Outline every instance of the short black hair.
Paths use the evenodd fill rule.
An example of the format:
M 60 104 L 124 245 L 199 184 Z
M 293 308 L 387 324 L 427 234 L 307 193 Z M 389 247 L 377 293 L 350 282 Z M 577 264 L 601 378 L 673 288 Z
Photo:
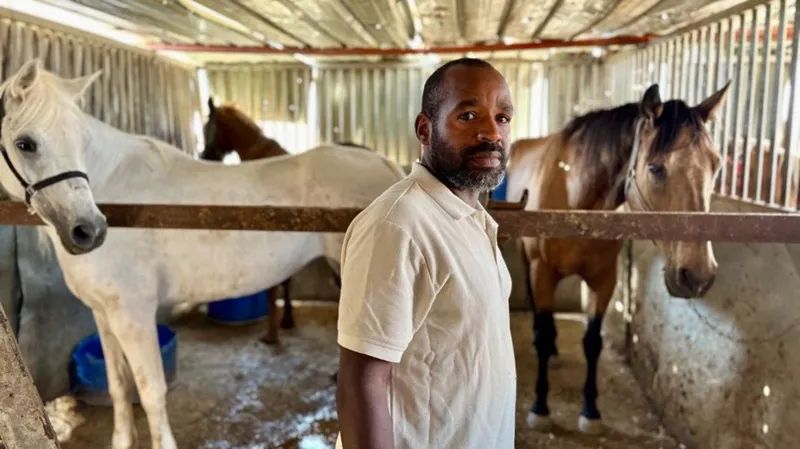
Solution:
M 427 79 L 424 86 L 422 98 L 422 112 L 433 121 L 443 100 L 442 86 L 446 72 L 451 68 L 456 66 L 460 66 L 489 69 L 494 70 L 494 67 L 488 62 L 482 59 L 462 57 L 448 62 L 436 69 Z

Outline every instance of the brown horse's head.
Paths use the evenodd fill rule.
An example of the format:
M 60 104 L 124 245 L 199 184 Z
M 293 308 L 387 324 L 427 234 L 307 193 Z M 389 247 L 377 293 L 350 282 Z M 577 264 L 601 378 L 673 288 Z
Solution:
M 218 161 L 222 161 L 226 155 L 234 150 L 231 142 L 225 137 L 227 133 L 224 131 L 225 123 L 224 110 L 217 108 L 210 96 L 208 100 L 209 112 L 208 120 L 204 125 L 203 129 L 205 145 L 203 152 L 200 155 L 200 159 Z
M 645 93 L 639 107 L 640 144 L 633 151 L 632 155 L 634 179 L 626 187 L 626 199 L 633 210 L 689 212 L 707 212 L 721 162 L 721 157 L 705 127 L 707 122 L 716 118 L 724 103 L 730 82 L 698 105 L 691 107 L 681 100 L 661 101 L 657 84 L 652 85 Z M 665 253 L 665 282 L 670 295 L 681 298 L 702 297 L 714 283 L 717 267 L 710 242 L 663 241 L 657 243 Z

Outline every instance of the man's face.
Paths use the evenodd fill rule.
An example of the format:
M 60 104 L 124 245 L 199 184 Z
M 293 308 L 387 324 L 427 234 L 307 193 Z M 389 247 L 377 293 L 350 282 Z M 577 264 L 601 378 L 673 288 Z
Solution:
M 504 178 L 508 155 L 510 121 L 513 114 L 513 108 L 508 87 L 503 77 L 495 70 L 483 68 L 456 66 L 446 72 L 443 86 L 442 101 L 436 117 L 431 118 L 430 129 L 430 140 L 427 144 L 425 159 L 436 176 L 454 189 L 479 191 L 495 189 Z

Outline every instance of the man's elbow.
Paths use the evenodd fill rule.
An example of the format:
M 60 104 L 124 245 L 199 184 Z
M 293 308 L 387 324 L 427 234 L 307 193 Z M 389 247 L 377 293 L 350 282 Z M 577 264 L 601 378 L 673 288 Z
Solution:
M 337 379 L 337 391 L 346 392 L 352 394 L 362 394 L 374 391 L 384 391 L 387 386 L 392 363 L 363 354 L 355 352 L 340 346 L 340 361 Z

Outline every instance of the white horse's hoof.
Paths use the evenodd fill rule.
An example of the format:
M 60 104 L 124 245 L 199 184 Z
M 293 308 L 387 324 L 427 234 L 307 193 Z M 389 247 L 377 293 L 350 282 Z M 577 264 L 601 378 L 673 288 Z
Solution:
M 597 435 L 603 433 L 605 429 L 605 426 L 601 419 L 590 419 L 582 415 L 579 418 L 579 428 L 582 433 L 593 435 Z
M 539 415 L 533 412 L 529 412 L 527 419 L 527 425 L 535 430 L 540 431 L 549 431 L 552 427 L 553 423 L 549 415 Z
M 133 449 L 137 447 L 137 441 L 138 437 L 134 429 L 131 433 L 121 432 L 114 432 L 112 435 L 112 449 Z

